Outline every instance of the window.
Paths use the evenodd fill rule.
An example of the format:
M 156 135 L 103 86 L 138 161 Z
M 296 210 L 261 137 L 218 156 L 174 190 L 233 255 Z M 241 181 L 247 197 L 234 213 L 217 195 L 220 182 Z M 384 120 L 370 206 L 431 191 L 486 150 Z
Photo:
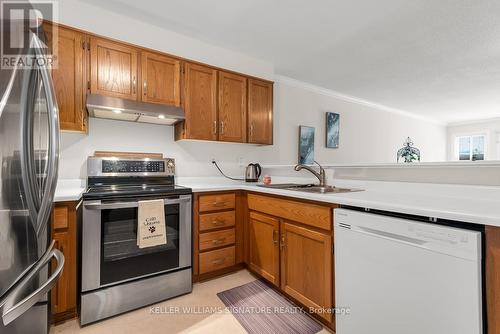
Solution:
M 474 135 L 472 136 L 460 136 L 456 137 L 456 156 L 457 160 L 464 161 L 476 161 L 485 160 L 486 148 L 486 135 Z

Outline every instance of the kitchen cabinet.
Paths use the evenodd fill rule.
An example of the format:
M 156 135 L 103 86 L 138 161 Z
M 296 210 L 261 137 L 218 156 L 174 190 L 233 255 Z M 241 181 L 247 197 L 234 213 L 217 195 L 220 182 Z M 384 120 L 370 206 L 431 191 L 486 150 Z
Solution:
M 159 54 L 150 52 L 141 52 L 142 74 L 142 95 L 141 99 L 143 102 L 147 102 L 178 106 L 180 105 L 180 60 Z
M 248 143 L 259 144 L 267 144 L 269 145 L 273 143 L 273 87 L 272 83 L 252 78 L 248 80 Z
M 49 46 L 55 50 L 54 58 L 55 60 L 51 69 L 51 73 L 57 102 L 59 110 L 60 130 L 65 131 L 82 132 L 87 133 L 87 112 L 85 106 L 85 98 L 87 90 L 88 72 L 88 62 L 87 35 L 74 30 L 54 25 L 46 21 L 43 26 L 47 36 L 47 42 Z M 58 34 L 57 45 L 53 45 L 53 29 L 58 28 Z
M 63 271 L 56 285 L 51 291 L 51 306 L 52 320 L 56 323 L 77 317 L 77 214 L 78 202 L 57 202 L 54 207 L 52 217 L 52 239 L 55 240 L 55 247 L 63 253 L 65 258 L 65 263 Z M 52 269 L 55 269 L 55 261 L 52 265 Z
M 133 100 L 137 100 L 138 89 L 137 85 L 138 79 L 138 71 L 137 67 L 139 51 L 135 48 L 124 44 L 97 37 L 90 37 L 90 53 L 91 93 Z
M 332 299 L 333 294 L 332 289 L 332 237 L 330 233 L 321 232 L 297 225 L 287 221 L 282 221 L 281 226 L 281 289 L 304 305 L 319 311 L 319 315 L 329 322 L 332 320 L 330 312 L 325 312 L 322 310 L 330 310 L 333 304 Z
M 240 192 L 211 192 L 205 193 L 195 194 L 193 202 L 193 280 L 197 281 L 239 269 L 243 261 L 243 243 L 242 230 L 241 209 L 238 204 L 242 201 Z
M 279 277 L 279 233 L 280 225 L 279 220 L 270 216 L 254 212 L 250 212 L 249 217 L 249 256 L 248 265 L 251 269 L 276 286 L 280 286 Z
M 238 142 L 246 142 L 247 107 L 246 103 L 247 93 L 247 81 L 246 77 L 226 72 L 219 71 L 219 98 L 218 103 L 219 135 L 218 137 L 219 141 Z
M 218 127 L 217 114 L 217 71 L 207 66 L 186 62 L 183 69 L 183 83 L 184 87 L 183 104 L 186 120 L 176 125 L 176 140 L 180 139 L 217 140 Z
M 306 307 L 311 308 L 322 321 L 333 327 L 334 319 L 331 313 L 334 303 L 333 232 L 333 209 L 336 205 L 319 203 L 290 198 L 249 193 L 247 196 L 249 233 L 245 241 L 248 245 L 246 261 L 250 270 L 271 282 L 283 292 Z
M 489 334 L 500 334 L 500 227 L 490 226 L 486 226 L 485 231 L 485 262 L 486 270 L 485 274 L 486 290 L 485 296 L 486 300 L 486 305 L 487 323 L 488 327 L 487 332 Z

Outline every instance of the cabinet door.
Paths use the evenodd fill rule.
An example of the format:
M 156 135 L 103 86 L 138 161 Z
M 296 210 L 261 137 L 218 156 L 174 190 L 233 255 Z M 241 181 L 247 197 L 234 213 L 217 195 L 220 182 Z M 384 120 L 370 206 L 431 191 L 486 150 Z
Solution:
M 273 144 L 273 83 L 252 79 L 248 79 L 248 143 L 261 144 Z
M 138 52 L 135 48 L 96 37 L 90 38 L 91 72 L 91 93 L 134 100 L 137 100 L 137 64 Z
M 246 134 L 247 130 L 246 125 L 247 110 L 246 101 L 246 95 L 247 79 L 243 76 L 233 74 L 225 72 L 219 72 L 219 99 L 218 103 L 219 115 L 219 141 L 240 142 L 246 142 Z
M 65 262 L 64 269 L 56 285 L 51 291 L 51 306 L 52 318 L 55 323 L 76 317 L 77 311 L 77 245 L 76 227 L 77 221 L 76 206 L 76 202 L 60 202 L 55 204 L 52 219 L 52 239 L 55 240 L 55 247 L 63 253 L 65 258 Z M 52 269 L 55 269 L 55 260 L 52 264 Z
M 250 228 L 249 245 L 249 267 L 254 271 L 278 287 L 279 285 L 279 221 L 272 217 L 254 212 L 250 212 L 249 223 Z
M 306 306 L 319 310 L 332 308 L 332 265 L 332 234 L 322 233 L 287 222 L 282 222 L 281 229 L 281 288 L 291 296 L 299 301 Z M 330 322 L 332 318 L 330 313 L 327 312 L 317 313 L 325 319 Z
M 141 52 L 142 72 L 142 101 L 176 106 L 180 106 L 180 61 L 170 57 L 148 52 Z
M 87 113 L 85 107 L 85 100 L 87 85 L 87 75 L 88 55 L 85 41 L 86 37 L 81 33 L 66 28 L 53 26 L 52 24 L 46 23 L 44 25 L 48 40 L 49 45 L 53 44 L 52 35 L 52 28 L 58 28 L 58 44 L 55 48 L 56 53 L 56 57 L 54 65 L 51 71 L 59 112 L 60 126 L 61 130 L 81 132 L 87 132 Z
M 184 82 L 185 90 L 184 95 L 185 125 L 185 139 L 217 140 L 217 103 L 216 99 L 217 81 L 217 71 L 209 67 L 190 63 L 186 63 L 184 71 Z

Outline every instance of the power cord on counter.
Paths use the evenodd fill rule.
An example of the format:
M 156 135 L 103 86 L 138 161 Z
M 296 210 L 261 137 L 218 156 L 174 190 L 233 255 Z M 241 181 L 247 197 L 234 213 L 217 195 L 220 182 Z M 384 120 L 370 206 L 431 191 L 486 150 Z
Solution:
M 221 169 L 218 165 L 216 161 L 214 160 L 212 160 L 212 164 L 216 165 L 215 166 L 222 175 L 227 178 L 232 180 L 239 181 L 245 181 L 245 179 L 239 178 L 234 178 L 226 175 Z

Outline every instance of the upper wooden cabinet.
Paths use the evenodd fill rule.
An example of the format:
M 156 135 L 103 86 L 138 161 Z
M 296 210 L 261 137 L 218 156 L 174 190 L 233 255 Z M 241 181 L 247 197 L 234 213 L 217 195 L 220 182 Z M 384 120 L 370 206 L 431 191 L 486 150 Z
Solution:
M 247 98 L 247 81 L 246 77 L 226 72 L 219 72 L 219 141 L 240 142 L 246 142 L 246 134 L 247 130 L 246 126 L 247 110 L 246 100 Z
M 142 73 L 142 101 L 156 103 L 178 106 L 180 105 L 180 61 L 177 59 L 150 52 L 141 52 Z
M 55 26 L 50 23 L 44 23 L 49 46 L 53 44 L 52 33 L 52 28 L 58 28 L 58 39 L 56 48 L 55 62 L 51 72 L 59 111 L 60 129 L 66 131 L 87 132 L 87 113 L 85 107 L 85 99 L 87 87 L 87 76 L 88 56 L 86 44 L 86 36 L 79 32 L 69 29 Z
M 279 220 L 269 216 L 254 212 L 250 212 L 249 219 L 249 257 L 248 264 L 251 269 L 276 286 L 280 285 L 279 276 Z
M 217 71 L 209 67 L 187 62 L 184 67 L 184 78 L 183 76 L 184 92 L 183 105 L 185 113 L 186 121 L 176 126 L 177 139 L 190 138 L 188 139 L 211 140 L 217 140 L 217 130 L 218 126 L 217 119 Z M 179 128 L 184 133 L 178 134 Z
M 273 87 L 272 83 L 254 79 L 248 79 L 248 143 L 261 144 L 273 144 Z
M 90 59 L 91 81 L 91 93 L 134 100 L 137 100 L 137 86 L 138 78 L 137 73 L 138 51 L 136 48 L 97 37 L 90 37 Z

